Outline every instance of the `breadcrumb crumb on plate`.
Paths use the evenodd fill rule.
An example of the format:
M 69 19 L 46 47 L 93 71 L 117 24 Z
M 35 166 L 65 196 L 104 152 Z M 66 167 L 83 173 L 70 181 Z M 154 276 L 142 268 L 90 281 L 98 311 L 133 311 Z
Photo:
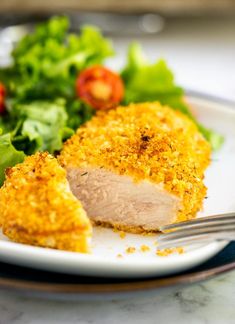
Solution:
M 131 254 L 136 252 L 136 248 L 131 246 L 127 248 L 126 249 L 126 253 Z
M 150 251 L 150 247 L 147 245 L 143 245 L 145 244 L 141 245 L 140 249 L 142 252 L 146 252 Z
M 156 253 L 158 256 L 162 256 L 166 257 L 174 253 L 182 254 L 186 252 L 185 251 L 183 247 L 175 247 L 177 248 L 172 248 L 158 249 L 156 252 Z

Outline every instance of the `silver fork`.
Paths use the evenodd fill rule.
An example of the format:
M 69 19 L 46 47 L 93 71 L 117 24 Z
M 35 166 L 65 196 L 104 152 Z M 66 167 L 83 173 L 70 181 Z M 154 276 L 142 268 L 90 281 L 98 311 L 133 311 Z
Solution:
M 215 241 L 231 241 L 235 240 L 235 212 L 231 212 L 233 213 L 228 213 L 199 218 L 188 221 L 163 226 L 159 229 L 163 232 L 158 238 L 158 247 L 160 248 L 175 247 L 185 245 L 185 244 L 200 243 Z

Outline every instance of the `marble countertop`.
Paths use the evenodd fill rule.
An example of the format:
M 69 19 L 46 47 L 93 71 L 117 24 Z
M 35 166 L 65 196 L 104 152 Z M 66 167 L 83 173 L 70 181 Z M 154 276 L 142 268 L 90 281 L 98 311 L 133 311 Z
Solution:
M 95 302 L 91 301 L 60 301 L 44 300 L 15 295 L 5 292 L 0 292 L 0 324 L 16 323 L 21 324 L 41 323 L 46 324 L 60 323 L 99 324 L 133 323 L 137 324 L 146 323 L 150 324 L 163 323 L 200 324 L 199 323 L 227 324 L 234 323 L 235 315 L 235 272 L 208 281 L 176 290 L 170 290 L 143 295 L 128 299 L 107 301 L 100 300 Z
M 146 294 L 137 297 L 121 300 L 88 302 L 78 301 L 68 302 L 37 299 L 12 294 L 12 293 L 0 290 L 0 324 L 17 323 L 27 324 L 34 323 L 91 323 L 103 324 L 128 323 L 179 323 L 183 324 L 214 323 L 235 323 L 235 271 L 203 283 L 182 288 Z M 167 24 L 163 32 L 156 36 L 136 39 L 143 43 L 147 53 L 151 59 L 158 57 L 166 57 L 170 65 L 176 73 L 178 82 L 188 88 L 230 99 L 235 100 L 235 19 L 219 19 L 197 21 L 195 19 L 186 23 L 181 21 Z M 130 38 L 114 38 L 114 43 L 119 54 L 117 63 L 115 67 L 121 66 L 123 62 L 123 56 Z

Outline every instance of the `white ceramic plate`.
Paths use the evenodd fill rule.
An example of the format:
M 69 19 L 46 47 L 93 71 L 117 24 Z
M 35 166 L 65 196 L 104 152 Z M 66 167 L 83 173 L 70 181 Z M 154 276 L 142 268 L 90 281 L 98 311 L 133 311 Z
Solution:
M 224 242 L 214 242 L 210 244 L 193 246 L 186 247 L 186 253 L 180 255 L 174 254 L 164 257 L 156 256 L 156 245 L 157 235 L 149 236 L 126 234 L 126 238 L 121 238 L 119 233 L 115 233 L 110 229 L 95 228 L 94 233 L 92 247 L 92 254 L 82 254 L 35 247 L 10 242 L 3 236 L 0 237 L 0 260 L 16 264 L 52 271 L 85 275 L 112 277 L 143 277 L 165 275 L 179 272 L 200 264 L 213 256 L 221 250 L 228 243 Z M 211 127 L 225 136 L 225 142 L 221 150 L 213 155 L 213 161 L 206 174 L 206 184 L 208 187 L 208 197 L 204 203 L 204 211 L 199 216 L 226 212 L 235 211 L 235 192 L 234 188 L 235 180 L 235 110 L 223 104 L 219 104 L 209 100 L 201 99 L 191 96 L 189 101 L 197 118 L 207 126 Z M 133 254 L 128 254 L 125 250 L 129 247 L 133 247 L 137 250 Z M 147 245 L 151 251 L 144 252 L 140 251 L 141 245 Z M 117 257 L 119 253 L 123 257 Z

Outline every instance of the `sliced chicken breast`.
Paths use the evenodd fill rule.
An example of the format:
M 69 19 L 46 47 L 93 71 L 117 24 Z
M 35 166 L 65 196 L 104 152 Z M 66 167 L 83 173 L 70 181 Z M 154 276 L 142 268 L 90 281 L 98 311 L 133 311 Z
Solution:
M 70 168 L 67 170 L 69 183 L 74 195 L 82 201 L 84 208 L 92 221 L 96 224 L 107 226 L 112 226 L 119 229 L 135 232 L 140 232 L 154 230 L 162 225 L 176 221 L 176 216 L 180 206 L 180 199 L 174 195 L 169 193 L 160 185 L 156 185 L 146 180 L 136 185 L 130 176 L 123 175 L 121 176 L 103 168 L 93 168 Z
M 210 146 L 199 132 L 194 123 L 184 115 L 158 103 L 146 103 L 144 104 L 133 104 L 127 107 L 119 107 L 108 112 L 100 112 L 70 139 L 66 142 L 59 158 L 60 164 L 66 168 L 68 181 L 75 196 L 80 199 L 93 223 L 114 227 L 133 232 L 150 231 L 157 231 L 161 225 L 192 218 L 202 206 L 203 199 L 206 193 L 206 188 L 203 182 L 204 172 L 210 161 Z

